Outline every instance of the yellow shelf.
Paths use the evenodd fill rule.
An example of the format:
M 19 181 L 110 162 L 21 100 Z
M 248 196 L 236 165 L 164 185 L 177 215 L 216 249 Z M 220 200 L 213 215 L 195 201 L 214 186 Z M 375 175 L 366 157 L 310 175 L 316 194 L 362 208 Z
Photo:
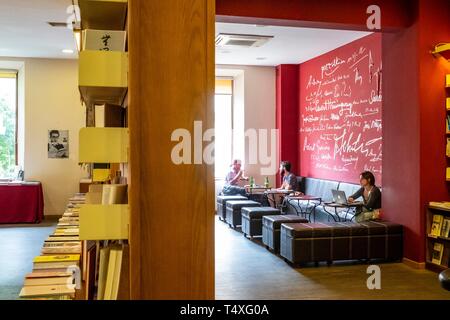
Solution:
M 79 163 L 127 163 L 128 161 L 129 133 L 128 128 L 98 128 L 91 127 L 87 128 L 82 128 L 79 133 Z
M 127 11 L 127 0 L 78 0 L 81 16 L 81 23 L 82 29 L 112 30 L 125 30 Z
M 450 74 L 447 74 L 446 77 L 446 87 L 449 88 L 450 88 Z
M 129 205 L 83 205 L 80 210 L 79 217 L 79 240 L 124 240 L 129 238 Z
M 88 103 L 96 103 L 101 104 L 106 103 L 118 105 L 122 105 L 127 92 L 128 82 L 128 53 L 115 51 L 94 51 L 86 50 L 79 53 L 79 88 L 83 100 Z

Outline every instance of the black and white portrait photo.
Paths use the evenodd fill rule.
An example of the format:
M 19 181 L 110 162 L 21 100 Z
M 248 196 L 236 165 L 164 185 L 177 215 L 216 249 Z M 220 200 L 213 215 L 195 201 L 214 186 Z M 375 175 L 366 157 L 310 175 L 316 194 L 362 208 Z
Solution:
M 48 130 L 48 158 L 59 159 L 64 159 L 69 158 L 69 130 Z

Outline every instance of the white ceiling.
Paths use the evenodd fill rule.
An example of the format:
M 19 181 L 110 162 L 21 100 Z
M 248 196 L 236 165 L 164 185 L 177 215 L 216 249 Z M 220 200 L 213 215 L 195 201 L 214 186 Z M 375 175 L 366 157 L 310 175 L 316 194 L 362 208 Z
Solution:
M 369 32 L 365 32 L 323 29 L 268 26 L 261 26 L 241 24 L 221 23 L 216 23 L 216 35 L 220 33 L 246 34 L 253 35 L 269 35 L 275 37 L 259 48 L 254 48 L 220 49 L 216 50 L 216 64 L 249 65 L 275 66 L 281 64 L 297 64 L 306 61 L 370 34 Z M 256 58 L 265 58 L 263 61 Z
M 56 28 L 49 26 L 46 22 L 66 22 L 68 17 L 67 8 L 72 4 L 72 0 L 0 0 L 0 57 L 28 57 L 51 58 L 77 58 L 76 46 L 73 34 L 70 29 L 63 27 Z M 269 26 L 260 26 L 240 24 L 216 23 L 216 33 L 229 33 L 261 35 L 270 35 L 275 37 L 260 48 L 226 49 L 227 53 L 220 49 L 216 53 L 216 64 L 253 65 L 260 65 L 273 66 L 281 64 L 300 63 L 327 52 L 369 34 L 365 32 Z M 74 49 L 74 54 L 63 54 L 62 49 Z M 256 59 L 261 57 L 266 59 L 262 60 Z
M 72 31 L 64 27 L 55 28 L 48 25 L 47 22 L 65 22 L 69 16 L 65 10 L 72 4 L 72 0 L 0 0 L 0 56 L 7 57 L 28 57 L 51 58 L 77 58 L 76 45 Z M 62 49 L 70 49 L 74 50 L 74 54 L 66 54 L 62 53 Z

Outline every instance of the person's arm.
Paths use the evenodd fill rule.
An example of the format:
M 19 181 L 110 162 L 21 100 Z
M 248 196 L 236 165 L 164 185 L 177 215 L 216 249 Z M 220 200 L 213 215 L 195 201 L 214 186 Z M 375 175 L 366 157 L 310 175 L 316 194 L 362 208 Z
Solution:
M 232 185 L 238 183 L 242 175 L 242 171 L 238 171 L 240 172 L 230 181 L 230 185 L 231 183 Z
M 288 182 L 287 190 L 292 190 L 293 192 L 297 183 L 297 177 L 293 174 L 291 174 L 289 178 L 289 184 Z
M 241 171 L 241 178 L 239 179 L 247 181 L 250 179 L 245 175 L 245 172 L 243 171 Z
M 363 186 L 362 188 L 359 189 L 359 190 L 349 197 L 349 199 L 348 199 L 350 203 L 355 201 L 357 199 L 363 196 L 364 190 Z
M 369 197 L 367 204 L 364 206 L 367 210 L 372 211 L 380 208 L 376 208 L 377 204 L 378 203 L 381 196 L 381 192 L 378 188 L 374 187 Z

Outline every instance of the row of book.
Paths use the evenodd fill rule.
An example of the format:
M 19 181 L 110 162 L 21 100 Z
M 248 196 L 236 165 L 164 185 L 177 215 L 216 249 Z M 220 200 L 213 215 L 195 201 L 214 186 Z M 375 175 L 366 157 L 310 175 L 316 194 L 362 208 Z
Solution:
M 443 218 L 445 217 L 443 215 L 435 214 L 434 213 L 430 232 L 429 236 L 436 237 L 442 237 L 447 238 L 449 237 L 450 227 L 450 218 L 448 217 Z
M 50 300 L 71 300 L 75 298 L 76 293 L 76 289 L 80 289 L 81 285 L 82 269 L 81 270 L 82 241 L 79 240 L 79 214 L 80 206 L 85 203 L 85 194 L 77 194 L 71 198 L 62 217 L 60 218 L 54 231 L 45 241 L 41 250 L 41 254 L 33 259 L 33 271 L 25 276 L 24 284 L 19 296 L 25 299 Z
M 96 204 L 108 205 L 127 202 L 127 185 L 92 184 L 89 188 L 89 192 L 85 194 L 77 194 L 70 199 L 65 211 L 52 234 L 46 239 L 41 250 L 41 255 L 34 258 L 32 272 L 26 275 L 23 288 L 20 293 L 20 297 L 26 299 L 37 299 L 41 300 L 52 299 L 70 300 L 76 298 L 91 300 L 95 299 L 103 300 L 127 299 L 129 295 L 128 267 L 129 255 L 129 245 L 123 241 L 96 241 L 80 240 L 79 234 L 80 228 L 80 212 L 83 205 Z

